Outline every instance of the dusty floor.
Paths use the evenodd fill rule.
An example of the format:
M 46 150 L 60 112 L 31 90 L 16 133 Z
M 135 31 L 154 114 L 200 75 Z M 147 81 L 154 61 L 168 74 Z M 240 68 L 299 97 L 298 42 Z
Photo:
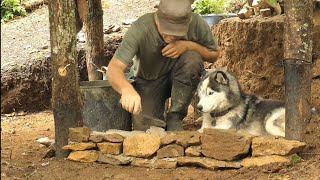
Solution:
M 229 179 L 267 179 L 284 180 L 293 179 L 316 180 L 320 179 L 320 151 L 307 152 L 302 156 L 306 157 L 303 162 L 292 166 L 273 166 L 258 168 L 243 168 L 239 170 L 226 170 L 212 171 L 199 168 L 189 167 L 180 167 L 173 170 L 140 168 L 128 166 L 117 166 L 95 163 L 79 163 L 66 160 L 48 159 L 42 159 L 49 148 L 40 146 L 36 140 L 43 137 L 54 138 L 54 129 L 53 116 L 51 111 L 44 111 L 44 112 L 28 114 L 20 116 L 6 117 L 2 116 L 1 121 L 1 151 L 1 179 L 73 179 L 77 180 L 81 179 L 85 180 L 94 179 Z
M 45 111 L 37 113 L 16 115 L 11 117 L 6 117 L 9 115 L 1 115 L 1 178 L 4 179 L 117 179 L 238 179 L 274 179 L 278 180 L 297 179 L 303 179 L 307 180 L 311 179 L 320 180 L 320 115 L 315 113 L 310 124 L 306 130 L 306 140 L 308 144 L 307 148 L 301 155 L 304 159 L 300 164 L 289 166 L 273 166 L 258 168 L 243 168 L 239 170 L 229 170 L 211 171 L 199 168 L 180 168 L 173 170 L 150 169 L 127 166 L 116 166 L 94 163 L 78 163 L 65 160 L 49 159 L 42 159 L 49 148 L 40 146 L 36 140 L 43 137 L 54 138 L 54 129 L 53 116 L 51 111 Z M 49 35 L 48 10 L 46 6 L 28 15 L 27 17 L 15 20 L 1 26 L 1 72 L 8 66 L 13 66 L 18 67 L 22 64 L 28 64 L 36 55 L 49 53 L 50 48 Z M 154 11 L 153 7 L 159 1 L 153 0 L 144 1 L 138 0 L 108 0 L 110 8 L 104 10 L 104 26 L 107 27 L 111 24 L 121 25 L 122 20 L 127 20 L 134 19 L 144 13 Z M 186 128 L 192 130 L 196 129 L 198 125 L 193 124 L 192 113 L 184 124 Z

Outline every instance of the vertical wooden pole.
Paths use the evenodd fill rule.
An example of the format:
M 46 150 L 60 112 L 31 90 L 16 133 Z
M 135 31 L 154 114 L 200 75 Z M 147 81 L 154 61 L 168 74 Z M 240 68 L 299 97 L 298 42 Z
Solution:
M 82 126 L 82 106 L 80 93 L 78 65 L 76 47 L 76 21 L 75 14 L 76 6 L 74 0 L 49 0 L 49 7 L 50 35 L 51 49 L 52 71 L 52 105 L 54 118 L 55 132 L 55 138 L 56 158 L 63 158 L 68 155 L 68 151 L 62 150 L 62 147 L 68 143 L 68 133 L 70 127 Z
M 84 19 L 85 28 L 86 36 L 86 61 L 88 73 L 88 77 L 89 81 L 96 80 L 102 80 L 103 75 L 102 74 L 102 73 L 97 71 L 97 68 L 101 68 L 101 66 L 106 65 L 104 58 L 104 45 L 103 22 L 103 14 L 101 0 L 86 0 L 85 3 L 86 14 L 83 19 Z M 84 0 L 80 0 L 80 2 L 84 2 Z
M 312 52 L 312 27 L 313 29 L 312 19 L 313 15 L 312 0 L 287 0 L 285 3 L 285 11 L 286 17 L 284 31 L 284 59 L 285 77 L 285 91 L 286 95 L 285 99 L 286 105 L 286 130 L 285 135 L 287 139 L 298 140 L 303 141 L 303 136 L 306 125 L 310 122 L 311 98 L 311 74 Z

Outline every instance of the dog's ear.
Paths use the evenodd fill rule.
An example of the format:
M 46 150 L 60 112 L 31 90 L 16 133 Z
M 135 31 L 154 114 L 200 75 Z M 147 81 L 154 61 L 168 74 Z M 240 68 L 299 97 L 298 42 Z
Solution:
M 214 80 L 221 84 L 227 85 L 229 82 L 229 81 L 225 73 L 221 71 L 218 71 L 216 74 L 214 79 L 216 79 Z

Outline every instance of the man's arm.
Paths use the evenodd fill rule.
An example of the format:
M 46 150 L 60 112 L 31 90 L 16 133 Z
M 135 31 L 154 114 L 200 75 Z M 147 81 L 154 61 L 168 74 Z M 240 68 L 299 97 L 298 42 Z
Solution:
M 208 48 L 201 45 L 195 42 L 190 41 L 186 41 L 180 40 L 181 41 L 176 41 L 167 45 L 162 51 L 163 56 L 164 56 L 172 58 L 177 58 L 186 51 L 193 51 L 198 52 L 203 59 L 204 61 L 212 63 L 219 57 L 220 53 L 219 47 L 217 50 L 210 51 Z
M 141 100 L 140 96 L 136 91 L 132 85 L 126 78 L 124 71 L 127 67 L 128 66 L 115 57 L 113 57 L 108 66 L 107 75 L 109 81 L 113 88 L 120 94 L 121 94 L 121 100 L 122 107 L 131 113 L 135 114 L 139 114 L 141 111 Z
M 220 50 L 218 47 L 217 50 L 213 50 L 211 51 L 207 48 L 197 43 L 191 41 L 187 41 L 187 50 L 189 50 L 193 51 L 198 52 L 203 59 L 204 61 L 212 63 L 216 61 L 216 60 L 220 55 Z

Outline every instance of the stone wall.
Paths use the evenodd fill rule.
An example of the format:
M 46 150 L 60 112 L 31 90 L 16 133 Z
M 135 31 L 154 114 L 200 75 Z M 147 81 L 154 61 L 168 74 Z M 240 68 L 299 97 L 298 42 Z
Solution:
M 291 141 L 280 138 L 264 136 L 256 137 L 246 134 L 241 134 L 231 130 L 205 129 L 203 133 L 195 131 L 186 131 L 166 132 L 163 128 L 152 127 L 145 132 L 141 131 L 132 131 L 110 130 L 104 133 L 100 132 L 93 132 L 88 127 L 69 128 L 69 144 L 63 147 L 71 152 L 67 159 L 74 161 L 83 162 L 97 162 L 118 165 L 127 165 L 151 168 L 175 168 L 179 166 L 197 166 L 209 169 L 233 168 L 237 169 L 243 167 L 259 166 L 277 163 L 290 164 L 292 155 L 299 152 L 305 147 L 305 143 L 297 141 Z

